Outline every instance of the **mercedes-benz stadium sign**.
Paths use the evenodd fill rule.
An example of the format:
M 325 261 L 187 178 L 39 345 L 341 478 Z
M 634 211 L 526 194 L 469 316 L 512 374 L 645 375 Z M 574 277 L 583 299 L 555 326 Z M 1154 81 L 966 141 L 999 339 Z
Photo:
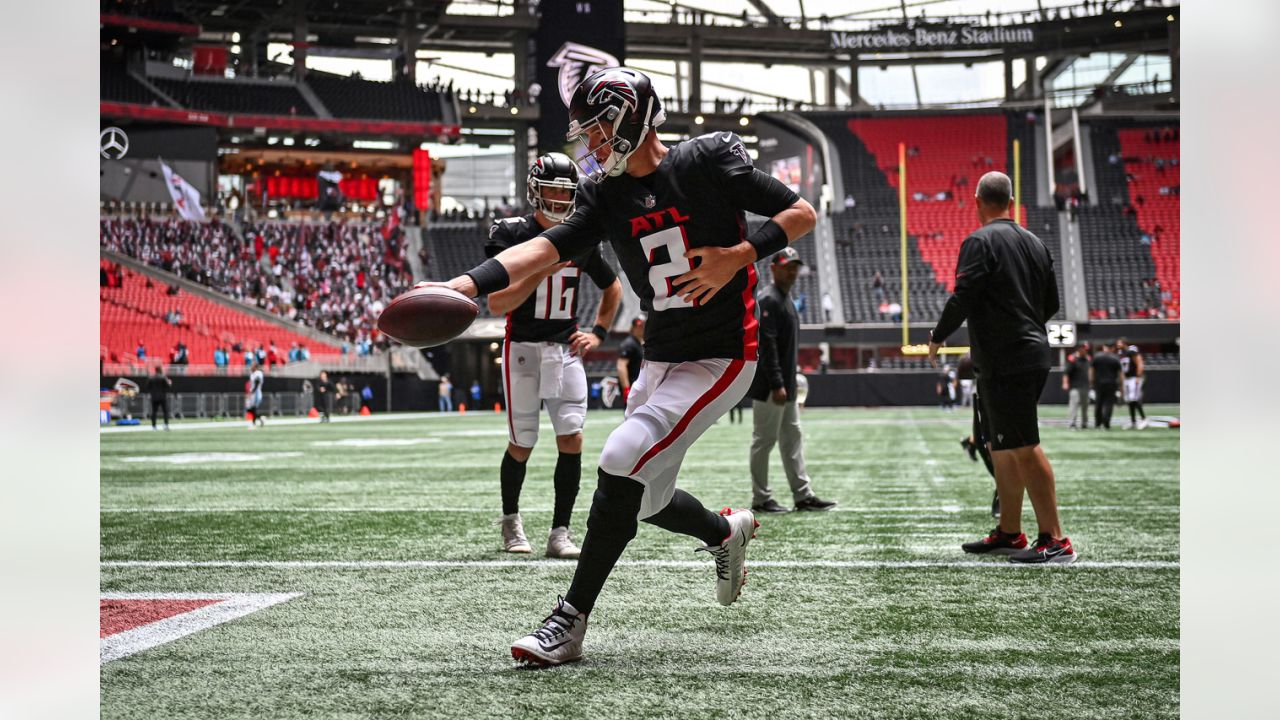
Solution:
M 835 31 L 831 33 L 831 48 L 837 50 L 900 51 L 925 50 L 938 50 L 1030 44 L 1035 42 L 1035 31 L 1029 27 L 991 27 L 961 26 L 946 28 L 907 28 L 860 32 Z

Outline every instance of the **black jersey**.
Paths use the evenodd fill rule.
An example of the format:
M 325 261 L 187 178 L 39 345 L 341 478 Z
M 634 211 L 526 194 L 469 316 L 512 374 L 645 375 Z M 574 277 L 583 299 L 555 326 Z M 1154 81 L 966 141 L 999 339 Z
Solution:
M 1138 376 L 1138 362 L 1137 357 L 1139 353 L 1134 351 L 1125 350 L 1120 358 L 1121 367 L 1125 378 L 1132 378 Z
M 685 251 L 700 247 L 732 247 L 746 239 L 745 210 L 772 218 L 798 201 L 799 197 L 780 183 L 755 169 L 739 137 L 732 133 L 719 131 L 673 145 L 653 172 L 641 178 L 623 174 L 595 184 L 588 182 L 579 190 L 575 212 L 563 224 L 544 233 L 563 257 L 574 257 L 597 243 L 601 235 L 609 239 L 629 282 L 646 310 L 645 359 L 660 362 L 679 362 L 713 358 L 757 360 L 757 323 L 754 294 L 757 277 L 753 264 L 745 267 L 705 305 L 684 301 L 673 288 L 674 278 L 692 269 Z
M 523 303 L 507 315 L 507 339 L 518 342 L 551 342 L 568 343 L 570 338 L 578 329 L 578 288 L 584 271 L 600 289 L 608 288 L 616 279 L 616 273 L 602 257 L 597 246 L 592 246 L 568 265 L 545 279 Z M 538 236 L 543 232 L 532 214 L 499 220 L 491 227 L 485 249 L 487 257 L 493 257 L 503 250 Z

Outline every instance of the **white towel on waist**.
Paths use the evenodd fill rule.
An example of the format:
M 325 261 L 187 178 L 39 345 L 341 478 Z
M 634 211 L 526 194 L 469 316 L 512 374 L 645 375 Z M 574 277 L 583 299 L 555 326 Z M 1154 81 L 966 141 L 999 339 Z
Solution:
M 563 373 L 565 361 L 565 354 L 568 350 L 566 346 L 556 343 L 546 343 L 541 348 L 539 398 L 544 399 L 555 399 L 561 397 L 563 382 Z

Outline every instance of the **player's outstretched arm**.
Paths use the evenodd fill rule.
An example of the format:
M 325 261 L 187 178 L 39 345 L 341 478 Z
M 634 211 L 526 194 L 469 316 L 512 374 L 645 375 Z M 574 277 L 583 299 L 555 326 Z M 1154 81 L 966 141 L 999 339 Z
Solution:
M 505 289 L 492 293 L 488 297 L 488 305 L 490 312 L 496 315 L 504 315 L 516 309 L 531 295 L 535 292 L 540 284 L 548 277 L 566 266 L 569 262 L 562 262 L 554 265 L 544 270 L 532 274 L 519 282 L 514 282 Z
M 730 248 L 704 247 L 691 249 L 684 254 L 694 266 L 692 270 L 675 278 L 674 285 L 686 302 L 703 303 L 710 299 L 744 267 L 781 250 L 816 226 L 816 210 L 802 198 L 775 215 L 750 237 Z
M 555 246 L 542 235 L 528 241 L 507 249 L 464 274 L 448 281 L 445 285 L 462 294 L 473 298 L 499 291 L 550 269 L 559 262 L 560 256 Z

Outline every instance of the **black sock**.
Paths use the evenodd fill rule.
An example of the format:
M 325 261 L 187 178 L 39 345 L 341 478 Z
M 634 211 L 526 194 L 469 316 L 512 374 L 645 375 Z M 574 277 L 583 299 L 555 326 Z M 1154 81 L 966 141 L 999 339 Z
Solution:
M 1129 402 L 1128 405 L 1131 418 L 1131 423 L 1136 425 L 1137 403 L 1133 402 Z
M 518 512 L 519 504 L 519 498 L 526 471 L 527 462 L 518 461 L 508 452 L 504 453 L 501 465 L 500 474 L 502 504 L 504 516 Z
M 554 472 L 554 509 L 552 523 L 552 528 L 569 526 L 574 505 L 579 491 L 581 471 L 581 454 L 572 454 L 561 452 L 558 456 L 557 462 Z
M 707 510 L 695 497 L 677 488 L 670 503 L 659 512 L 643 521 L 670 531 L 692 536 L 699 539 L 706 545 L 720 545 L 730 533 L 728 522 L 725 517 Z
M 637 517 L 644 494 L 644 486 L 631 478 L 611 475 L 600 469 L 597 489 L 594 494 L 587 522 L 587 530 L 581 545 L 581 552 L 570 588 L 565 595 L 565 600 L 582 614 L 590 613 L 606 579 L 637 530 L 638 524 Z

